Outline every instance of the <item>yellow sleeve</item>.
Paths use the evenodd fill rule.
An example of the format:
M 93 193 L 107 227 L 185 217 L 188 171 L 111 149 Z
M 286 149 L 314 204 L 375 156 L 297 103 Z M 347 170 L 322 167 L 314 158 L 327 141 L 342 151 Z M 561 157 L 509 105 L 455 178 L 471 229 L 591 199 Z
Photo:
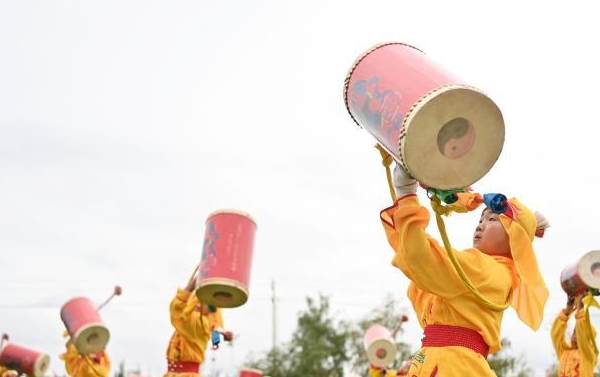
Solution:
M 65 368 L 67 372 L 70 376 L 76 376 L 80 375 L 79 372 L 80 368 L 80 364 L 83 360 L 81 356 L 76 349 L 74 345 L 70 340 L 66 344 L 66 352 L 60 355 L 60 359 L 64 360 L 65 364 Z
M 578 310 L 575 316 L 575 324 L 577 340 L 579 352 L 581 356 L 580 361 L 580 372 L 582 376 L 592 376 L 597 362 L 598 354 L 598 350 L 596 344 L 596 332 L 590 320 L 588 308 Z
M 182 289 L 178 289 L 177 293 L 170 306 L 170 314 L 171 322 L 175 329 L 191 341 L 206 341 L 206 333 L 210 334 L 210 329 L 205 328 L 207 321 L 203 318 L 201 311 L 196 310 L 196 304 L 200 304 L 195 298 L 195 296 L 190 298 L 193 293 Z
M 96 355 L 92 355 L 84 356 L 79 353 L 72 342 L 70 340 L 66 345 L 67 351 L 60 355 L 60 359 L 65 360 L 65 367 L 67 374 L 73 377 L 108 377 L 111 369 L 111 363 L 110 359 L 104 350 Z
M 567 345 L 565 339 L 565 333 L 567 326 L 568 317 L 564 314 L 563 310 L 560 310 L 552 325 L 550 333 L 557 358 L 560 359 L 562 355 L 567 348 Z
M 397 267 L 415 284 L 417 288 L 434 294 L 446 299 L 450 299 L 466 292 L 467 288 L 457 272 L 445 248 L 425 232 L 430 220 L 429 211 L 420 204 L 416 196 L 412 195 L 399 198 L 392 207 L 383 210 L 380 215 L 383 226 L 389 243 L 395 251 L 392 264 Z M 486 293 L 498 296 L 500 300 L 505 300 L 507 287 L 487 278 L 490 274 L 503 276 L 502 282 L 511 280 L 509 270 L 504 266 L 500 266 L 494 259 L 470 248 L 471 252 L 454 252 L 456 259 L 474 285 L 487 285 L 491 291 Z

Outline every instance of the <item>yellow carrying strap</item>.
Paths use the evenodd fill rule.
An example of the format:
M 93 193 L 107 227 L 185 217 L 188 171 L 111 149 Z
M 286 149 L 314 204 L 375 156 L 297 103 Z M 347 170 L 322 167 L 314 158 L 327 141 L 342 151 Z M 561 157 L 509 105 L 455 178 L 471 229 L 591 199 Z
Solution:
M 444 244 L 445 249 L 457 273 L 465 285 L 480 301 L 484 305 L 490 309 L 496 311 L 502 311 L 510 306 L 511 296 L 507 300 L 505 304 L 495 304 L 484 297 L 471 282 L 458 262 L 449 241 L 444 223 L 440 213 L 434 209 L 436 216 L 436 222 Z M 434 196 L 431 200 L 432 202 L 432 208 L 441 206 L 440 199 Z
M 458 262 L 449 241 L 444 223 L 441 215 L 449 215 L 454 209 L 450 206 L 442 205 L 441 201 L 437 196 L 433 195 L 430 199 L 432 208 L 436 215 L 436 222 L 446 251 L 457 273 L 465 285 L 480 301 L 483 305 L 494 311 L 502 311 L 510 306 L 511 296 L 507 300 L 505 304 L 496 304 L 490 301 L 483 296 L 472 283 Z M 385 168 L 390 192 L 393 201 L 395 202 L 397 198 L 394 188 L 390 167 L 393 157 L 383 148 L 378 143 L 375 147 L 378 149 L 382 157 L 382 163 Z
M 395 160 L 393 158 L 380 144 L 376 144 L 375 146 L 381 154 L 382 159 L 382 163 L 386 170 L 387 182 L 388 180 L 388 186 L 393 203 L 396 201 L 397 197 L 393 183 L 392 176 L 390 168 L 391 163 Z

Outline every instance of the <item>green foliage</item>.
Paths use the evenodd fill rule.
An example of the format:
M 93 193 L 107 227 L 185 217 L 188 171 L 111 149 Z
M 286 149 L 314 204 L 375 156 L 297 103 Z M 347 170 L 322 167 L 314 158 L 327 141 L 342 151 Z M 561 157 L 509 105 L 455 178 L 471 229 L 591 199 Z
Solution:
M 501 340 L 502 347 L 501 350 L 488 358 L 489 366 L 494 370 L 498 377 L 512 376 L 523 377 L 533 376 L 533 371 L 526 366 L 521 356 L 517 357 L 510 355 L 509 351 L 511 347 L 511 342 L 505 338 Z
M 365 317 L 356 322 L 336 321 L 330 314 L 329 298 L 320 295 L 317 300 L 306 298 L 307 309 L 299 314 L 296 328 L 290 342 L 272 349 L 262 357 L 247 360 L 244 365 L 261 370 L 263 374 L 273 377 L 304 377 L 308 376 L 331 377 L 344 377 L 348 371 L 353 371 L 366 377 L 369 366 L 363 344 L 364 333 L 372 324 L 379 324 L 389 329 L 394 329 L 399 322 L 399 317 L 392 297 L 388 295 L 382 305 L 369 312 Z M 488 358 L 491 367 L 499 377 L 515 376 L 520 377 L 528 377 L 533 375 L 532 370 L 527 367 L 522 358 L 510 355 L 511 344 L 508 339 L 502 339 L 502 350 Z M 394 365 L 389 367 L 397 367 L 405 360 L 409 359 L 417 351 L 420 344 L 411 345 L 397 340 L 397 353 Z

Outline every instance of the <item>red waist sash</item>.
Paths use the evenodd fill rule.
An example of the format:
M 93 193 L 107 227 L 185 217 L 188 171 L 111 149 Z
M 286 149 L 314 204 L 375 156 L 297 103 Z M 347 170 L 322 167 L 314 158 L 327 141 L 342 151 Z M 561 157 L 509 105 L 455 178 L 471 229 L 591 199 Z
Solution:
M 196 362 L 179 361 L 173 360 L 167 360 L 168 364 L 168 372 L 175 373 L 199 373 L 200 364 Z
M 456 346 L 460 346 L 468 348 L 480 354 L 486 359 L 489 351 L 489 347 L 485 342 L 482 336 L 477 331 L 460 326 L 444 325 L 427 325 L 424 330 L 424 337 L 422 340 L 422 347 L 433 347 Z

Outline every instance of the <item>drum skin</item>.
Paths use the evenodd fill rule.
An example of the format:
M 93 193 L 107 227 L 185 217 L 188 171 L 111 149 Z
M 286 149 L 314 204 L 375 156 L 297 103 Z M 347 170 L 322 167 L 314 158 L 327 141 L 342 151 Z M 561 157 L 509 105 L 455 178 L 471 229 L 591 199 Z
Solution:
M 212 213 L 207 217 L 203 249 L 198 274 L 196 280 L 196 294 L 199 300 L 208 305 L 223 308 L 239 307 L 247 301 L 256 229 L 256 223 L 247 213 L 235 210 L 220 210 Z
M 349 71 L 344 84 L 344 98 L 347 110 L 354 121 L 371 134 L 384 149 L 414 177 L 425 186 L 440 189 L 463 189 L 477 181 L 489 171 L 499 157 L 504 141 L 504 121 L 499 108 L 486 94 L 464 82 L 427 57 L 421 50 L 403 43 L 384 43 L 373 47 L 358 58 Z
M 363 339 L 363 343 L 369 363 L 377 367 L 387 367 L 394 361 L 396 354 L 396 345 L 390 331 L 382 325 L 375 324 L 369 327 L 365 333 Z

